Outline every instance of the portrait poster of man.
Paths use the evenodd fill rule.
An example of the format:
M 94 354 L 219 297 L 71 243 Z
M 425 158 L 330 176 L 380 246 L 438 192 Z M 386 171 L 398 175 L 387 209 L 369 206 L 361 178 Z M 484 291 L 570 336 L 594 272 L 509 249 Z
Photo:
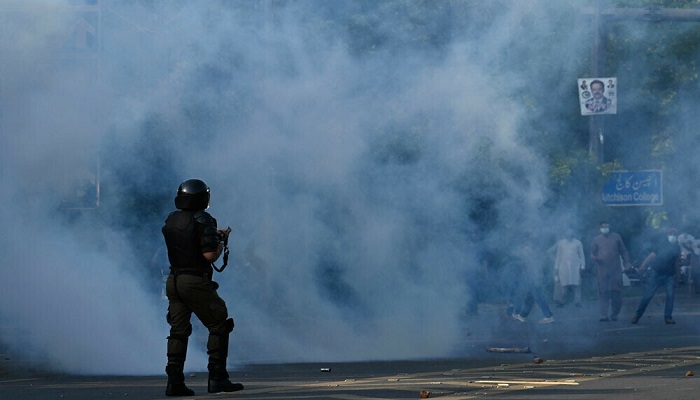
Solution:
M 614 77 L 608 77 L 606 78 L 588 78 L 578 79 L 578 89 L 581 115 L 616 114 L 617 104 L 617 79 Z

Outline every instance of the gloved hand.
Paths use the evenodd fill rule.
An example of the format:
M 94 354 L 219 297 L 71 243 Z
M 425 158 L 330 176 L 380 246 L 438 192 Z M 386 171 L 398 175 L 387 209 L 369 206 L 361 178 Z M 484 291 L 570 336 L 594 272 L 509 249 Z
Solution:
M 228 228 L 224 228 L 218 229 L 217 235 L 218 233 L 219 241 L 222 243 L 227 243 L 229 235 L 232 230 L 230 227 L 226 227 Z

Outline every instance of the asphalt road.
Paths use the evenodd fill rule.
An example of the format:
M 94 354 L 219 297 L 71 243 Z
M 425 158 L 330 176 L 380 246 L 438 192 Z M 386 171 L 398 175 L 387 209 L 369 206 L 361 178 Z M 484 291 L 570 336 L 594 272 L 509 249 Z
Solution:
M 464 339 L 456 353 L 464 355 L 452 359 L 385 362 L 251 365 L 232 373 L 232 380 L 243 382 L 245 391 L 227 394 L 206 394 L 206 373 L 188 374 L 187 382 L 199 399 L 418 399 L 422 392 L 430 398 L 451 399 L 675 399 L 700 399 L 700 354 L 700 297 L 679 291 L 676 298 L 675 325 L 665 325 L 663 319 L 663 294 L 658 294 L 637 326 L 629 322 L 638 298 L 626 298 L 620 321 L 598 322 L 595 303 L 588 303 L 581 309 L 570 307 L 554 309 L 556 321 L 551 324 L 539 324 L 540 312 L 536 310 L 525 324 L 509 318 L 498 308 L 482 307 L 480 315 L 464 320 Z M 0 361 L 0 400 L 67 399 L 78 400 L 107 399 L 164 399 L 165 376 L 132 377 L 59 375 L 28 367 L 6 355 Z

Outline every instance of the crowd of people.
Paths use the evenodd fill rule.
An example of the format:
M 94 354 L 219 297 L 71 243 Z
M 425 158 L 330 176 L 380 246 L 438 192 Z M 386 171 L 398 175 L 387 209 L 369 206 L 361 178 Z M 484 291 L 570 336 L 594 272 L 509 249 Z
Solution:
M 505 257 L 498 260 L 490 259 L 481 248 L 476 255 L 479 273 L 469 276 L 467 313 L 474 316 L 478 311 L 478 304 L 494 293 L 507 304 L 506 314 L 514 320 L 526 322 L 535 304 L 541 313 L 540 323 L 546 324 L 556 322 L 553 309 L 563 308 L 570 302 L 576 308 L 582 307 L 583 274 L 588 274 L 595 286 L 586 289 L 597 294 L 599 322 L 618 321 L 622 308 L 624 287 L 634 281 L 644 285 L 645 289 L 634 314 L 629 317 L 632 324 L 638 323 L 656 293 L 663 288 L 665 295 L 664 320 L 665 324 L 674 324 L 673 311 L 676 288 L 682 284 L 689 286 L 692 293 L 700 294 L 700 241 L 687 233 L 680 233 L 674 228 L 658 229 L 640 245 L 640 261 L 631 261 L 630 252 L 621 235 L 612 231 L 609 221 L 602 221 L 597 234 L 584 246 L 583 242 L 577 237 L 573 228 L 566 228 L 561 236 L 550 246 L 541 246 L 547 242 L 530 231 L 521 236 L 526 238 Z M 484 272 L 497 276 L 498 288 L 490 292 Z M 499 264 L 498 273 L 489 264 Z M 472 242 L 470 252 L 478 247 Z

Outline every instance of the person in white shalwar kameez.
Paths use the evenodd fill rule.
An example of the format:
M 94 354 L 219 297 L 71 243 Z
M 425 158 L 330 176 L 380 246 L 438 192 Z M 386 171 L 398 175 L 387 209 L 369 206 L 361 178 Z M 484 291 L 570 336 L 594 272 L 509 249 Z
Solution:
M 581 306 L 581 273 L 585 268 L 585 258 L 582 243 L 578 239 L 574 238 L 574 233 L 572 229 L 567 229 L 566 233 L 564 238 L 555 243 L 547 252 L 554 257 L 554 301 L 560 308 L 564 303 L 564 296 L 569 289 L 574 292 L 574 301 L 577 306 Z

